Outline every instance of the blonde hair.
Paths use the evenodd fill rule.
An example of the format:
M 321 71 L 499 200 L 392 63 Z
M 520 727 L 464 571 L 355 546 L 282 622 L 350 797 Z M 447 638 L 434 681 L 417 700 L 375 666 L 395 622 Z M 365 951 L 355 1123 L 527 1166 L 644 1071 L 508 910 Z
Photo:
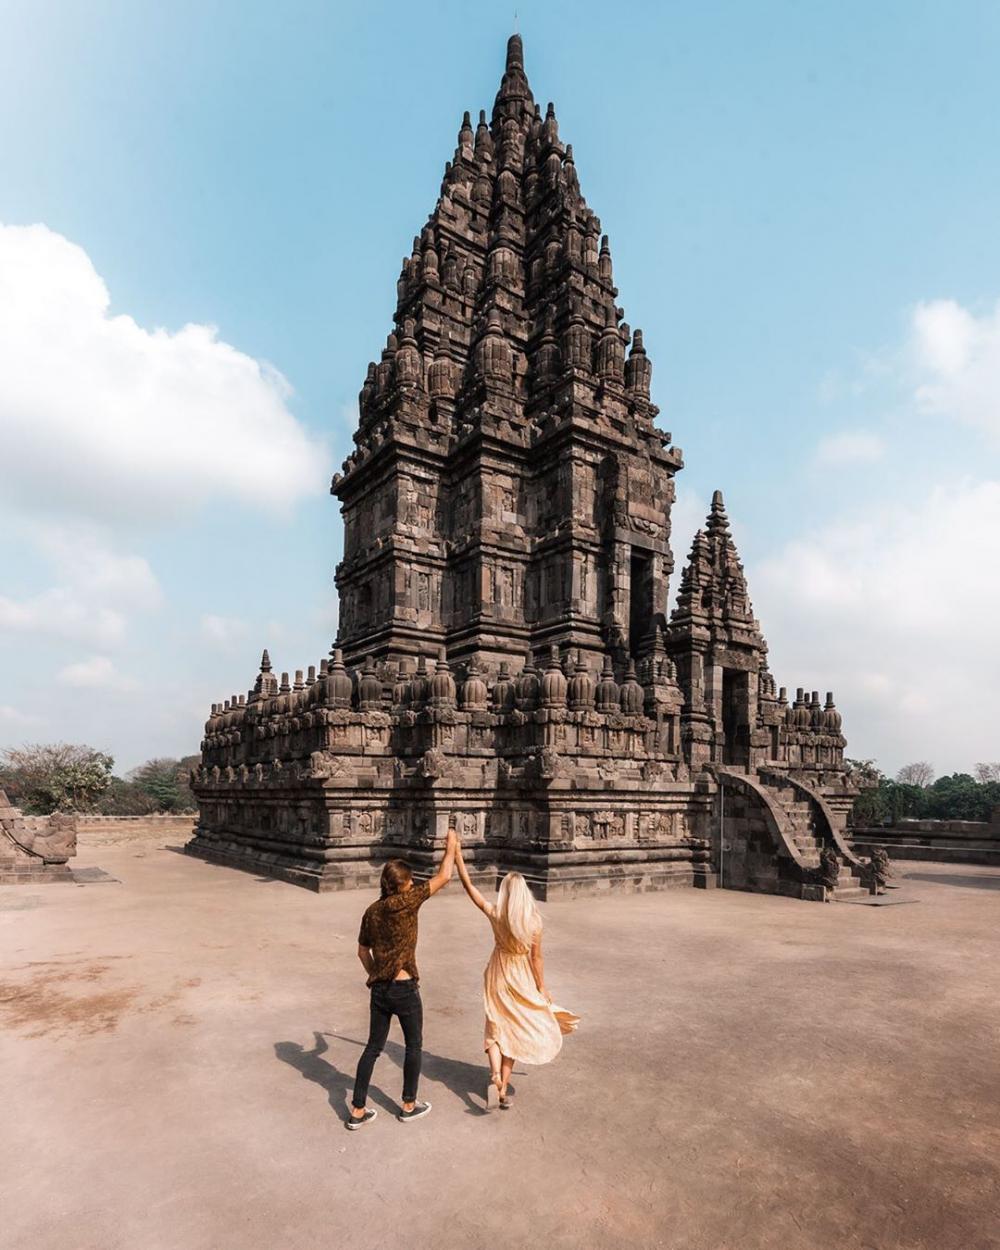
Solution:
M 525 947 L 530 947 L 542 927 L 542 920 L 534 898 L 524 878 L 520 873 L 512 872 L 504 876 L 498 891 L 496 914 L 500 923 L 514 940 Z

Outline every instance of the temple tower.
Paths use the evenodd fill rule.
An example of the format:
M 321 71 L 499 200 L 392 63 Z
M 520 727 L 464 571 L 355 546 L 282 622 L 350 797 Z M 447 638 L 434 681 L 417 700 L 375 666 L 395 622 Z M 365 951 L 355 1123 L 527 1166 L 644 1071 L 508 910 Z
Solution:
M 435 208 L 402 263 L 392 327 L 361 388 L 355 447 L 332 483 L 345 523 L 344 556 L 336 572 L 342 615 L 330 658 L 277 678 L 266 649 L 249 691 L 212 706 L 192 782 L 201 811 L 189 852 L 323 890 L 375 884 L 384 860 L 400 854 L 427 871 L 453 828 L 461 834 L 469 866 L 487 887 L 514 868 L 542 895 L 714 885 L 726 827 L 727 885 L 822 898 L 836 862 L 858 868 L 840 834 L 853 792 L 844 768 L 840 712 L 801 691 L 792 708 L 775 688 L 720 492 L 693 544 L 669 625 L 670 517 L 681 454 L 657 425 L 643 335 L 623 322 L 607 236 L 581 194 L 572 148 L 561 139 L 554 109 L 536 106 L 524 72 L 521 39 L 513 36 L 490 118 L 464 116 Z
M 475 129 L 466 112 L 437 204 L 402 264 L 393 326 L 379 361 L 370 363 L 360 397 L 355 449 L 333 482 L 345 521 L 345 551 L 336 576 L 342 607 L 338 641 L 349 664 L 368 654 L 391 661 L 444 645 L 449 660 L 475 659 L 491 670 L 512 653 L 543 655 L 552 643 L 580 651 L 589 670 L 597 672 L 609 647 L 620 670 L 650 647 L 654 617 L 663 615 L 672 563 L 669 516 L 681 454 L 653 424 L 658 411 L 650 399 L 651 366 L 640 331 L 631 332 L 618 305 L 609 242 L 581 193 L 571 146 L 562 143 L 553 106 L 537 107 L 524 72 L 521 39 L 515 34 L 508 43 L 505 71 L 488 123 L 483 112 Z
M 758 693 L 761 672 L 767 672 L 767 646 L 753 613 L 744 572 L 731 533 L 721 491 L 716 490 L 705 527 L 696 534 L 682 575 L 668 633 L 668 649 L 677 666 L 680 684 L 686 695 L 681 730 L 694 764 L 716 763 L 745 769 L 751 765 L 751 736 L 758 723 Z

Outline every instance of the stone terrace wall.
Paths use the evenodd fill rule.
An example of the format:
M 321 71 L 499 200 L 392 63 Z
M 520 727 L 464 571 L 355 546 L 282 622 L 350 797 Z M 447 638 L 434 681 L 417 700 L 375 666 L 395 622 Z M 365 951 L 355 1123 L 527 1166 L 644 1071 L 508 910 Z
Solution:
M 902 859 L 994 865 L 1000 866 L 1000 808 L 996 808 L 990 822 L 918 820 L 903 820 L 892 826 L 854 828 L 853 833 L 854 848 L 860 854 L 867 854 L 872 846 L 884 846 L 892 858 Z
M 78 846 L 82 848 L 118 845 L 134 842 L 151 842 L 163 844 L 183 844 L 192 836 L 196 815 L 103 816 L 99 815 L 83 816 L 78 817 Z

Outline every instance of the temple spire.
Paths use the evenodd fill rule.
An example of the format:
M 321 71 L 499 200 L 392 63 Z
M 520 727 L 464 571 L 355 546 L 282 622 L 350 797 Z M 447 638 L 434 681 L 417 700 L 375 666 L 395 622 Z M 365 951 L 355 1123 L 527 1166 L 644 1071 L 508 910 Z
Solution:
M 261 660 L 260 671 L 255 681 L 251 694 L 251 701 L 270 696 L 278 692 L 278 683 L 271 671 L 272 667 L 268 650 L 264 649 Z
M 474 159 L 474 151 L 473 147 L 475 136 L 471 124 L 470 111 L 464 111 L 462 124 L 459 131 L 456 154 L 456 158 L 461 158 L 471 163 Z
M 721 490 L 715 490 L 705 528 L 696 534 L 688 562 L 681 576 L 677 605 L 671 618 L 672 626 L 693 614 L 732 624 L 739 623 L 759 638 L 759 626 L 754 618 L 744 571 L 733 538 Z
M 508 39 L 505 69 L 495 101 L 492 120 L 495 128 L 508 118 L 522 121 L 526 127 L 534 114 L 534 101 L 524 70 L 522 39 L 518 33 Z
M 710 511 L 707 520 L 706 529 L 709 535 L 718 537 L 724 541 L 731 543 L 729 519 L 725 507 L 722 491 L 716 489 L 713 493 Z

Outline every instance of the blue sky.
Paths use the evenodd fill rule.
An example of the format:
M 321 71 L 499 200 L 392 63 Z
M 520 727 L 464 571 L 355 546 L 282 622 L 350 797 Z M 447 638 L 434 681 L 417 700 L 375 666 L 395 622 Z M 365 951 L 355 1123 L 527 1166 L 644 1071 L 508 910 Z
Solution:
M 149 756 L 195 750 L 208 703 L 248 688 L 264 643 L 280 668 L 302 667 L 326 654 L 337 620 L 331 578 L 342 540 L 339 515 L 324 483 L 348 450 L 359 383 L 389 328 L 400 261 L 431 208 L 464 111 L 492 105 L 514 11 L 472 4 L 51 3 L 5 3 L 0 48 L 0 649 L 0 744 L 63 738 L 110 748 L 124 769 Z M 519 4 L 527 72 L 537 100 L 555 101 L 562 137 L 572 143 L 583 190 L 610 236 L 625 318 L 644 329 L 662 421 L 686 454 L 675 515 L 674 553 L 681 561 L 714 487 L 723 487 L 779 683 L 835 689 L 854 755 L 876 756 L 888 767 L 927 757 L 941 773 L 1000 757 L 992 703 L 1000 683 L 996 629 L 1000 552 L 1000 8 L 991 4 Z

